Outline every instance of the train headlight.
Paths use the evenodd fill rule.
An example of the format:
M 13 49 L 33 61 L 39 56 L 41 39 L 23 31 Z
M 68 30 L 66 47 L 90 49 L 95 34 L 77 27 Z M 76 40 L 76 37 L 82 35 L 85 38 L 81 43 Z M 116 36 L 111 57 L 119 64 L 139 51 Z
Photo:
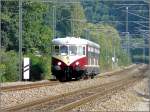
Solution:
M 58 62 L 59 67 L 62 63 L 60 62 Z
M 79 65 L 79 62 L 78 61 L 74 64 Z

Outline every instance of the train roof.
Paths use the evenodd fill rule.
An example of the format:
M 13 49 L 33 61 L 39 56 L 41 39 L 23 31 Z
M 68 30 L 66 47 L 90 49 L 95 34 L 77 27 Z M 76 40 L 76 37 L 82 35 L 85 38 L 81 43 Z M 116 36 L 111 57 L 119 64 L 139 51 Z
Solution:
M 92 41 L 80 38 L 72 37 L 66 37 L 64 38 L 57 38 L 52 40 L 52 43 L 58 45 L 64 45 L 68 44 L 72 45 L 70 44 L 74 45 L 76 44 L 79 45 L 88 45 L 93 46 L 99 48 L 101 48 L 99 47 L 101 46 L 96 43 L 92 42 Z

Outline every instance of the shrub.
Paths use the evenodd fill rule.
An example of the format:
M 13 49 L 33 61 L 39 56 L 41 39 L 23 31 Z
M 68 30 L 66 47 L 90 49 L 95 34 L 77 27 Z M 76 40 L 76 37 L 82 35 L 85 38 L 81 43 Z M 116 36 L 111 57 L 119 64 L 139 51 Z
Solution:
M 6 70 L 6 65 L 4 64 L 0 64 L 0 82 L 5 82 L 6 80 L 4 76 L 6 75 L 4 75 Z
M 17 81 L 18 79 L 18 75 L 19 77 L 18 72 L 18 66 L 17 66 L 19 62 L 19 59 L 17 53 L 14 51 L 4 52 L 6 51 L 1 51 L 1 58 L 0 71 L 1 75 L 0 73 L 0 78 L 1 82 L 5 82 L 10 81 L 8 82 Z
M 27 55 L 30 57 L 30 70 L 31 76 L 30 80 L 34 81 L 43 79 L 47 79 L 50 78 L 50 70 L 51 72 L 50 67 L 50 55 L 49 57 L 47 56 L 39 56 L 41 57 L 37 56 L 36 56 L 32 54 Z

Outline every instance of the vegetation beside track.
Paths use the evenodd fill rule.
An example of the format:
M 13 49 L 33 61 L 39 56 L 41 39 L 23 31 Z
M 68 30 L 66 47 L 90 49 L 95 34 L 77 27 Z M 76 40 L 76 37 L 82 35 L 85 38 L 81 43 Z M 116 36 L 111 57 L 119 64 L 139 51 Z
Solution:
M 108 70 L 112 69 L 112 57 L 116 56 L 116 60 L 113 66 L 124 66 L 129 64 L 127 54 L 121 49 L 120 42 L 120 38 L 116 29 L 112 25 L 108 24 L 95 24 L 91 22 L 87 22 L 87 17 L 85 13 L 84 9 L 82 5 L 78 3 L 79 4 L 73 4 L 68 6 L 64 5 L 58 7 L 56 18 L 57 22 L 56 27 L 56 34 L 58 37 L 71 36 L 72 32 L 75 36 L 79 36 L 83 38 L 88 38 L 101 45 L 100 62 L 101 71 Z M 23 37 L 22 46 L 23 56 L 29 56 L 31 60 L 31 76 L 34 76 L 30 80 L 49 79 L 50 77 L 50 70 L 51 66 L 50 61 L 51 56 L 50 47 L 51 41 L 53 37 L 52 27 L 53 27 L 53 18 L 52 11 L 53 13 L 52 3 L 47 4 L 38 2 L 33 3 L 29 3 L 23 2 L 23 18 L 22 22 L 23 26 L 23 33 L 22 31 Z M 18 73 L 19 67 L 19 43 L 18 32 L 19 26 L 18 21 L 19 13 L 15 13 L 18 9 L 18 7 L 13 8 L 11 7 L 18 6 L 18 1 L 2 1 L 2 15 L 3 15 L 1 19 L 2 23 L 2 49 L 0 52 L 2 59 L 0 65 L 0 76 L 1 82 L 5 82 L 18 81 L 19 79 L 19 71 Z M 102 29 L 88 32 L 86 30 L 95 29 L 98 28 Z M 35 74 L 39 76 L 39 78 L 35 77 Z M 72 22 L 75 24 L 71 26 Z M 73 21 L 72 20 L 77 20 Z

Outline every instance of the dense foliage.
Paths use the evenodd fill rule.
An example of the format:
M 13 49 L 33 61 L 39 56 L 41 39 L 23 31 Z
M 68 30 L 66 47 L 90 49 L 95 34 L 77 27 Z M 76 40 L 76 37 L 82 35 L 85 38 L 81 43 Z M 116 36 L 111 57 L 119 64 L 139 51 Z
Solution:
M 50 79 L 51 67 L 51 63 L 50 56 L 35 56 L 35 55 L 30 53 L 31 54 L 29 54 L 26 56 L 31 58 L 30 59 L 31 64 L 30 62 L 31 71 L 30 69 L 31 75 L 31 76 L 30 80 L 34 81 L 34 80 L 49 79 Z
M 51 6 L 50 4 L 44 4 L 36 2 L 34 3 L 23 2 L 23 11 L 22 18 L 23 16 L 22 22 L 23 30 L 22 34 L 23 34 L 22 40 L 23 53 L 26 57 L 27 54 L 31 59 L 30 61 L 32 62 L 31 67 L 31 76 L 41 75 L 41 78 L 44 78 L 50 75 L 50 55 L 50 45 L 52 37 L 52 27 L 47 23 L 46 18 L 50 10 L 49 10 Z M 2 1 L 2 14 L 1 18 L 2 24 L 2 31 L 1 35 L 2 41 L 2 48 L 5 52 L 1 51 L 1 57 L 5 57 L 6 58 L 1 58 L 2 63 L 1 66 L 2 75 L 4 81 L 14 81 L 18 80 L 19 75 L 18 74 L 19 67 L 17 63 L 19 62 L 19 56 L 12 55 L 12 52 L 16 54 L 20 54 L 18 53 L 19 47 L 19 36 L 18 32 L 19 26 L 19 18 L 18 7 L 14 7 L 14 6 L 18 6 L 18 2 L 12 1 Z M 36 56 L 36 52 L 40 52 L 38 53 L 43 56 L 39 58 L 39 57 Z M 35 72 L 36 70 L 41 70 L 37 75 Z M 31 52 L 34 56 L 30 56 Z M 34 77 L 30 78 L 34 80 Z
M 51 57 L 50 46 L 53 36 L 61 37 L 70 36 L 79 36 L 83 38 L 86 38 L 98 43 L 101 47 L 100 52 L 100 66 L 102 71 L 112 69 L 112 57 L 115 57 L 115 61 L 113 67 L 115 67 L 129 64 L 128 58 L 125 52 L 121 49 L 120 40 L 119 34 L 114 25 L 110 24 L 102 23 L 97 23 L 92 19 L 101 20 L 113 19 L 113 16 L 108 17 L 109 11 L 108 5 L 103 7 L 94 6 L 95 2 L 91 4 L 79 4 L 81 3 L 67 5 L 61 4 L 56 4 L 56 10 L 54 10 L 53 3 L 29 2 L 23 2 L 23 21 L 22 19 L 23 27 L 23 39 L 22 43 L 23 51 L 23 56 L 28 56 L 31 60 L 31 77 L 32 75 L 31 81 L 39 78 L 45 79 L 50 78 L 50 60 Z M 3 51 L 0 51 L 2 55 L 1 56 L 6 58 L 2 58 L 2 63 L 0 64 L 1 76 L 3 76 L 5 81 L 14 81 L 18 80 L 18 64 L 19 60 L 18 56 L 19 42 L 18 30 L 19 26 L 18 20 L 19 21 L 18 8 L 13 6 L 18 6 L 18 2 L 12 1 L 2 1 L 2 14 L 1 18 L 2 22 L 2 47 Z M 56 26 L 55 30 L 56 34 L 52 31 L 55 26 L 54 22 L 56 22 Z M 54 19 L 53 14 L 56 15 Z M 101 13 L 101 15 L 97 15 Z M 39 76 L 38 78 L 35 76 Z M 100 3 L 95 3 L 98 4 Z
M 148 13 L 149 7 L 147 3 L 141 0 L 142 1 L 120 1 L 108 1 L 102 0 L 104 1 L 98 0 L 93 0 L 89 1 L 83 1 L 82 4 L 84 8 L 87 19 L 90 22 L 98 23 L 100 22 L 105 23 L 109 23 L 115 25 L 119 32 L 125 32 L 126 30 L 126 16 L 127 18 L 126 11 L 126 7 L 128 7 L 128 14 L 129 30 L 127 30 L 131 33 L 137 33 L 137 31 L 136 27 L 140 27 L 143 29 L 147 30 L 148 28 L 142 26 L 142 25 L 147 26 L 148 26 Z
M 121 48 L 120 39 L 119 35 L 116 29 L 113 27 L 107 24 L 103 25 L 104 24 L 95 24 L 97 25 L 89 23 L 86 26 L 86 27 L 88 31 L 88 36 L 89 36 L 88 38 L 93 41 L 99 44 L 101 48 L 100 49 L 100 64 L 102 72 L 104 70 L 112 69 L 113 67 L 113 69 L 119 65 L 120 66 L 126 65 L 130 63 L 130 58 L 128 61 L 127 55 Z M 115 61 L 113 64 L 112 60 L 112 57 L 115 57 Z
M 0 77 L 0 82 L 11 81 L 17 81 L 19 79 L 18 74 L 18 63 L 19 65 L 18 54 L 16 52 L 12 51 L 7 52 L 1 51 L 0 54 L 1 52 L 1 57 L 0 70 L 0 74 L 1 72 Z

